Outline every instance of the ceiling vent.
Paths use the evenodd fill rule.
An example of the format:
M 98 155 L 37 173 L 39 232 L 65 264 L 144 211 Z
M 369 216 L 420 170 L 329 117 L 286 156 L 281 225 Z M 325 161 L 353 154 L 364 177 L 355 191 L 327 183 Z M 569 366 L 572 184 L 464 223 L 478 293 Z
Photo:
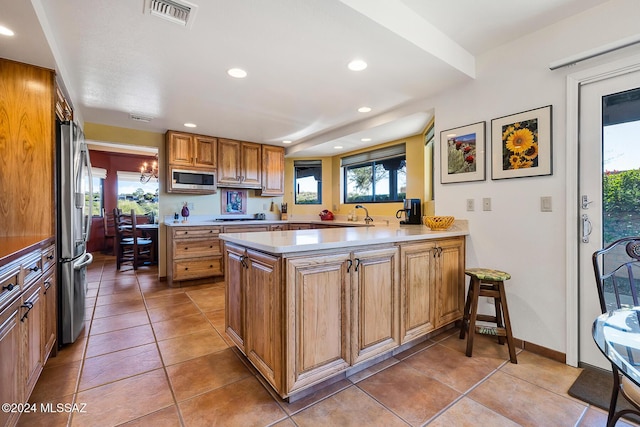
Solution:
M 151 122 L 153 118 L 148 116 L 146 116 L 139 114 L 134 113 L 130 113 L 130 119 L 135 121 L 147 123 Z
M 192 27 L 196 14 L 198 6 L 183 0 L 146 0 L 147 10 L 152 16 L 155 16 L 183 26 L 189 29 Z

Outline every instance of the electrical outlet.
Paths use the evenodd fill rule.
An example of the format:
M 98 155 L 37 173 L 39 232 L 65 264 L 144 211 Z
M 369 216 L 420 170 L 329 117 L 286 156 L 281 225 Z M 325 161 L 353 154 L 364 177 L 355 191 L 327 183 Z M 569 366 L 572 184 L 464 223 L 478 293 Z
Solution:
M 466 210 L 469 211 L 473 211 L 475 210 L 475 206 L 474 199 L 467 199 L 466 202 Z
M 483 211 L 491 211 L 491 198 L 483 198 Z

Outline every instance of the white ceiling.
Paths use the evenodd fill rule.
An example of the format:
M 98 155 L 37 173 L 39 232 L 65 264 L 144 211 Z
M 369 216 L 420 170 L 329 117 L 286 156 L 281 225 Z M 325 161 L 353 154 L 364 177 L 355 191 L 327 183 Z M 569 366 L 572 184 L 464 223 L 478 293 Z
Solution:
M 475 78 L 475 57 L 493 48 L 599 4 L 607 0 L 305 0 L 190 0 L 199 7 L 191 30 L 144 13 L 146 0 L 18 0 L 0 0 L 0 24 L 12 28 L 16 34 L 13 38 L 0 37 L 0 56 L 57 70 L 78 114 L 87 122 L 151 131 L 184 130 L 184 122 L 196 122 L 198 133 L 279 145 L 285 140 L 294 141 L 287 149 L 287 156 L 332 155 L 420 133 L 434 112 L 426 99 L 447 88 Z M 347 70 L 347 63 L 354 58 L 365 59 L 369 68 L 359 72 Z M 238 66 L 248 71 L 247 79 L 230 78 L 225 70 Z M 131 121 L 130 113 L 153 117 L 150 123 Z M 360 106 L 372 107 L 370 113 L 358 113 Z

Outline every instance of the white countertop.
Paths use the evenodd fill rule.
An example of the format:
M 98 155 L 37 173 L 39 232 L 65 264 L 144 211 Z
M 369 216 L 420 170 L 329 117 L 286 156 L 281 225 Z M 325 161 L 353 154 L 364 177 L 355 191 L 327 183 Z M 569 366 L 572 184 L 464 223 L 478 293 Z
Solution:
M 261 232 L 235 233 L 220 233 L 220 239 L 247 247 L 274 254 L 296 253 L 326 249 L 337 249 L 386 243 L 393 243 L 468 235 L 468 222 L 464 220 L 456 220 L 451 228 L 445 231 L 431 231 L 429 227 L 421 225 L 401 225 L 393 224 L 388 226 L 358 227 L 344 227 L 320 229 Z
M 302 218 L 298 219 L 281 220 L 277 219 L 266 219 L 262 220 L 254 219 L 235 220 L 225 219 L 223 220 L 216 217 L 208 216 L 192 216 L 185 223 L 181 219 L 175 220 L 172 218 L 165 218 L 164 225 L 171 227 L 196 226 L 204 226 L 247 225 L 282 224 L 311 223 L 356 227 L 359 226 L 366 226 L 363 220 L 358 222 L 334 220 L 336 221 L 324 221 L 317 219 L 306 219 Z M 374 221 L 371 225 L 375 226 L 386 225 L 393 222 L 386 221 Z

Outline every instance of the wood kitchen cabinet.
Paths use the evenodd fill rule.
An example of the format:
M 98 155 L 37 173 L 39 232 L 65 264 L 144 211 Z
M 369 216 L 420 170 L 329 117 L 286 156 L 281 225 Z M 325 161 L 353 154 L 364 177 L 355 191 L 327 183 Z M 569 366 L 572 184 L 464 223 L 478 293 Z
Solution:
M 246 255 L 244 248 L 239 247 L 229 244 L 225 245 L 225 318 L 225 330 L 227 334 L 234 343 L 243 353 L 245 352 L 244 339 L 244 321 L 245 303 L 244 298 L 245 278 L 245 266 L 244 259 Z
M 262 161 L 262 176 L 261 181 L 262 185 L 260 193 L 261 196 L 284 196 L 284 163 L 285 151 L 284 147 L 280 147 L 267 145 L 262 145 L 262 151 L 261 155 Z
M 21 299 L 17 298 L 0 311 L 0 379 L 0 403 L 17 403 L 25 401 L 23 393 L 23 384 L 20 366 L 22 359 L 23 348 L 22 344 L 20 323 Z M 2 411 L 0 413 L 0 425 L 5 426 L 10 426 L 15 425 L 20 414 Z
M 23 340 L 23 381 L 25 388 L 24 396 L 30 396 L 44 365 L 44 331 L 45 313 L 43 301 L 43 285 L 41 253 L 39 251 L 25 258 L 22 263 L 22 274 L 24 282 L 24 289 L 20 314 L 20 318 Z
M 353 260 L 348 271 L 352 271 L 352 319 L 353 329 L 351 334 L 352 350 L 351 364 L 355 364 L 391 350 L 400 344 L 399 333 L 400 322 L 399 311 L 399 251 L 397 247 L 355 251 L 352 256 Z
M 281 262 L 280 258 L 227 243 L 225 251 L 228 268 L 225 278 L 227 285 L 225 295 L 228 309 L 225 315 L 225 328 L 231 338 L 269 383 L 278 391 L 282 386 L 282 344 L 280 331 L 282 326 L 281 301 L 282 297 Z
M 55 245 L 51 245 L 42 252 L 42 262 L 43 268 L 42 289 L 44 312 L 44 351 L 43 362 L 44 364 L 51 355 L 55 356 L 57 352 L 57 303 L 57 287 L 56 274 Z
M 415 243 L 400 244 L 401 274 L 401 284 L 400 309 L 402 313 L 400 328 L 401 344 L 405 343 L 421 336 L 435 329 L 435 304 L 436 270 L 435 266 L 437 249 L 434 241 L 423 241 Z
M 168 164 L 171 166 L 184 167 L 193 167 L 211 171 L 215 170 L 217 166 L 217 138 L 201 135 L 172 131 L 168 131 L 165 135 L 167 154 L 168 152 Z
M 0 395 L 0 403 L 12 403 L 23 402 L 24 390 L 21 372 L 22 355 L 23 351 L 20 321 L 20 314 L 22 301 L 21 294 L 21 270 L 19 262 L 0 268 Z M 17 421 L 19 414 L 2 411 L 0 415 L 0 425 L 14 425 Z
M 462 318 L 464 310 L 464 287 L 465 243 L 464 237 L 457 237 L 448 239 L 436 240 L 435 267 L 435 327 L 438 328 L 445 325 Z
M 405 343 L 421 336 L 433 330 L 462 318 L 464 307 L 464 246 L 465 242 L 463 237 L 455 237 L 449 239 L 421 241 L 414 243 L 408 243 L 400 245 L 401 257 L 401 342 Z
M 303 257 L 286 259 L 286 280 L 287 284 L 286 305 L 287 330 L 286 341 L 289 345 L 286 354 L 286 391 L 291 393 L 329 377 L 348 368 L 351 363 L 351 275 L 348 270 L 352 260 L 350 251 L 337 254 L 327 254 L 314 257 Z
M 218 185 L 222 187 L 251 188 L 262 189 L 262 162 L 261 158 L 262 152 L 261 145 L 256 143 L 219 138 L 218 141 Z
M 168 231 L 167 254 L 167 279 L 170 286 L 179 286 L 180 281 L 199 279 L 224 275 L 222 244 L 218 237 L 221 230 L 219 226 L 183 226 L 181 227 L 170 227 Z

